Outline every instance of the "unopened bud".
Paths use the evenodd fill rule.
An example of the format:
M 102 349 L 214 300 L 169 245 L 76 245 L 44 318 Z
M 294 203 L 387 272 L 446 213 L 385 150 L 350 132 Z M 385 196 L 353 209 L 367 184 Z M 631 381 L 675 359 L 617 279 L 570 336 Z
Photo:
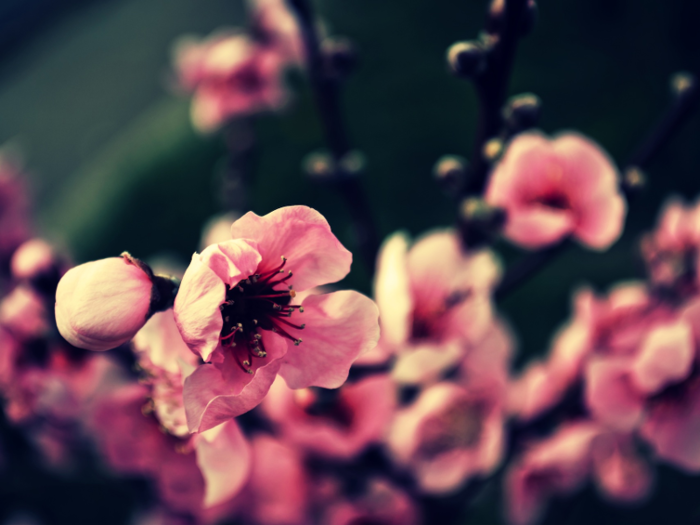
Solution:
M 467 198 L 462 203 L 460 207 L 460 219 L 462 235 L 465 245 L 471 248 L 478 247 L 492 242 L 494 238 L 501 230 L 505 223 L 506 215 L 504 210 L 490 205 L 480 198 Z
M 342 176 L 348 177 L 353 177 L 358 175 L 364 171 L 366 166 L 366 157 L 361 151 L 354 150 L 345 154 L 338 163 L 338 167 Z
M 342 37 L 333 37 L 324 39 L 321 45 L 321 51 L 326 62 L 328 72 L 332 75 L 343 79 L 353 72 L 357 64 L 357 54 L 354 46 L 350 40 Z
M 126 253 L 121 256 L 86 263 L 73 268 L 62 277 L 56 291 L 56 305 L 55 310 L 57 326 L 62 336 L 72 345 L 82 349 L 100 351 L 112 349 L 130 340 L 153 313 L 171 306 L 177 287 L 175 280 L 154 275 L 147 265 Z
M 487 31 L 492 34 L 501 32 L 505 23 L 506 9 L 506 0 L 493 0 L 490 5 L 488 14 L 487 25 Z M 514 0 L 521 2 L 527 2 L 519 21 L 518 35 L 522 37 L 530 33 L 534 27 L 537 16 L 537 6 L 535 0 Z
M 671 78 L 671 87 L 673 94 L 677 97 L 684 97 L 694 93 L 697 88 L 697 83 L 694 76 L 692 74 L 685 72 L 681 72 L 674 74 Z
M 485 143 L 483 147 L 483 155 L 486 160 L 490 162 L 495 162 L 500 156 L 503 151 L 504 146 L 502 141 L 497 138 L 492 138 Z
M 645 187 L 646 183 L 646 177 L 640 169 L 636 167 L 630 167 L 624 173 L 622 179 L 622 186 L 625 193 L 630 194 L 637 193 Z
M 24 243 L 17 248 L 12 256 L 11 265 L 12 276 L 17 279 L 32 279 L 44 274 L 51 272 L 55 267 L 56 258 L 53 248 L 45 241 L 41 239 L 32 239 Z
M 436 163 L 433 169 L 434 177 L 443 188 L 452 190 L 457 188 L 463 182 L 466 177 L 467 161 L 463 157 L 452 155 L 447 155 L 440 158 Z
M 335 172 L 335 168 L 333 158 L 329 153 L 323 152 L 314 152 L 307 155 L 303 162 L 303 169 L 306 174 L 314 179 L 320 180 L 332 178 Z
M 468 78 L 475 77 L 483 71 L 485 64 L 485 58 L 486 54 L 484 48 L 479 42 L 473 41 L 466 41 L 462 42 L 457 42 L 448 48 L 447 57 L 448 63 L 452 73 L 459 77 Z
M 541 100 L 537 95 L 530 93 L 524 93 L 511 98 L 504 109 L 504 119 L 508 128 L 513 134 L 536 126 L 540 116 L 541 110 Z

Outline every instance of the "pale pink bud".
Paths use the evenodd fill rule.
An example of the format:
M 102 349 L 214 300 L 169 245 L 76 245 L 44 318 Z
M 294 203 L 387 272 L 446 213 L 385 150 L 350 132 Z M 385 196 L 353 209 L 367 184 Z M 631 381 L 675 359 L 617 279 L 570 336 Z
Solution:
M 50 272 L 54 266 L 55 260 L 55 256 L 52 246 L 42 239 L 32 239 L 22 244 L 14 253 L 11 262 L 11 269 L 13 277 L 17 279 L 31 279 L 40 275 Z
M 124 253 L 123 257 L 114 257 L 86 263 L 69 270 L 60 281 L 56 293 L 56 322 L 61 335 L 70 343 L 80 348 L 99 351 L 112 349 L 130 340 L 141 328 L 153 312 L 162 309 L 156 305 L 163 294 L 157 288 L 153 274 L 146 265 Z

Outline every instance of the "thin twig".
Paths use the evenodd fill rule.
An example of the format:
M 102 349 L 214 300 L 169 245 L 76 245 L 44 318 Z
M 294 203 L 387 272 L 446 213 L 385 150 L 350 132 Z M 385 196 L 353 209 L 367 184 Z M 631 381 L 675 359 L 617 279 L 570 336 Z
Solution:
M 312 8 L 308 0 L 287 0 L 298 20 L 305 48 L 308 75 L 322 124 L 326 141 L 336 167 L 340 165 L 341 161 L 351 150 L 340 105 L 340 79 L 328 73 L 321 49 L 319 37 Z M 361 253 L 369 268 L 373 269 L 379 245 L 377 233 L 366 194 L 357 177 L 338 174 L 334 185 L 344 199 L 349 209 Z

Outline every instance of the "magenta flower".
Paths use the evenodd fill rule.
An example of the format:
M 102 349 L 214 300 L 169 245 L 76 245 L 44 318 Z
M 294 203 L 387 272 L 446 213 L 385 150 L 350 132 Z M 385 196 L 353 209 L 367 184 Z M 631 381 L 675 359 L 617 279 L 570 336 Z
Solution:
M 331 232 L 329 225 L 318 212 L 302 205 L 278 209 L 262 218 L 250 212 L 234 223 L 231 229 L 233 240 L 210 246 L 200 254 L 195 254 L 184 276 L 174 306 L 175 319 L 186 344 L 206 362 L 185 379 L 184 392 L 188 423 L 191 431 L 202 431 L 249 410 L 261 402 L 278 372 L 292 389 L 314 386 L 337 389 L 345 380 L 351 365 L 358 356 L 374 347 L 379 337 L 378 312 L 373 302 L 357 292 L 343 291 L 322 295 L 309 295 L 298 305 L 295 300 L 296 292 L 341 279 L 348 273 L 352 257 Z
M 382 336 L 380 343 L 374 351 L 361 359 L 362 363 L 383 361 L 393 354 L 398 357 L 392 376 L 401 383 L 414 384 L 436 381 L 442 372 L 456 365 L 462 360 L 470 345 L 477 345 L 489 331 L 493 318 L 490 294 L 499 276 L 499 267 L 490 251 L 464 254 L 454 230 L 442 230 L 423 236 L 409 250 L 409 240 L 404 233 L 396 233 L 386 240 L 379 254 L 375 282 L 375 297 L 381 314 Z
M 589 139 L 574 133 L 564 133 L 551 140 L 539 133 L 529 132 L 515 136 L 491 175 L 485 195 L 488 204 L 506 209 L 507 219 L 504 235 L 510 240 L 527 248 L 536 248 L 551 244 L 571 235 L 587 247 L 600 250 L 609 247 L 621 235 L 626 209 L 626 204 L 618 188 L 618 174 L 614 165 L 602 148 Z
M 319 399 L 318 394 L 311 389 L 290 390 L 278 377 L 261 406 L 266 414 L 280 429 L 284 439 L 310 452 L 326 456 L 347 459 L 351 458 L 359 453 L 370 444 L 380 442 L 392 417 L 396 402 L 395 385 L 388 376 L 377 374 L 341 388 L 333 400 Z
M 194 92 L 191 110 L 193 125 L 202 132 L 214 131 L 233 118 L 282 108 L 287 99 L 282 76 L 287 60 L 274 48 L 264 46 L 250 39 L 247 35 L 239 33 L 218 33 L 200 41 L 193 38 L 183 39 L 175 46 L 175 64 L 183 87 Z
M 13 289 L 0 303 L 0 323 L 10 330 L 14 336 L 22 340 L 36 339 L 46 334 L 49 328 L 47 309 L 43 300 L 32 288 L 26 285 L 20 285 Z

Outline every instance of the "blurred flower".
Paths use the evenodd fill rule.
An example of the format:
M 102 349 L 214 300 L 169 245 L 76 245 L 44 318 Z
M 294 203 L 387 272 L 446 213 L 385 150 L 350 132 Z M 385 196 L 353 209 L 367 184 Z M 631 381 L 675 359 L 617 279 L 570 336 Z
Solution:
M 191 37 L 182 38 L 175 44 L 174 61 L 182 87 L 193 92 L 191 115 L 194 126 L 202 132 L 214 131 L 233 118 L 282 108 L 288 98 L 283 82 L 283 74 L 286 58 L 278 52 L 276 47 L 263 46 L 245 34 L 232 32 L 219 32 L 201 40 Z
M 485 195 L 488 204 L 506 209 L 507 219 L 504 235 L 511 241 L 529 248 L 537 248 L 551 244 L 571 235 L 590 248 L 602 250 L 610 246 L 621 234 L 626 211 L 626 204 L 618 188 L 618 173 L 613 163 L 600 147 L 589 139 L 574 133 L 565 133 L 551 140 L 537 132 L 528 132 L 515 136 L 491 175 Z
M 24 340 L 36 339 L 46 334 L 49 328 L 48 313 L 43 300 L 31 287 L 24 285 L 18 285 L 0 303 L 0 322 L 19 339 Z
M 265 414 L 279 426 L 284 439 L 310 452 L 326 456 L 350 459 L 370 444 L 380 442 L 392 417 L 396 402 L 395 387 L 389 376 L 378 374 L 349 385 L 343 385 L 339 390 L 322 392 L 312 389 L 290 390 L 279 377 L 274 383 L 261 405 Z
M 490 295 L 500 273 L 498 265 L 490 252 L 463 254 L 458 237 L 452 230 L 442 230 L 423 236 L 409 249 L 409 240 L 404 233 L 396 233 L 386 240 L 379 254 L 375 282 L 375 296 L 381 315 L 382 336 L 378 348 L 360 359 L 361 363 L 380 362 L 395 354 L 398 358 L 392 376 L 401 383 L 416 384 L 434 381 L 446 370 L 457 365 L 462 360 L 468 343 L 477 344 L 488 331 L 492 321 L 492 308 Z
M 354 498 L 339 498 L 329 503 L 325 502 L 327 507 L 320 523 L 331 525 L 351 525 L 369 523 L 387 525 L 416 525 L 421 522 L 420 514 L 414 503 L 407 495 L 386 481 L 379 479 L 370 479 L 365 490 Z
M 646 496 L 651 486 L 651 474 L 636 454 L 627 435 L 609 433 L 596 423 L 588 421 L 579 421 L 565 424 L 559 427 L 553 435 L 529 446 L 510 468 L 505 479 L 508 518 L 510 522 L 519 525 L 532 524 L 540 519 L 550 498 L 559 495 L 568 495 L 580 488 L 590 475 L 594 475 L 601 490 L 609 497 L 617 500 L 628 501 L 638 500 Z
M 667 291 L 675 292 L 679 298 L 688 297 L 698 292 L 698 273 L 700 261 L 697 256 L 700 248 L 700 203 L 693 206 L 686 206 L 681 202 L 674 199 L 666 204 L 660 216 L 656 230 L 643 238 L 641 244 L 642 253 L 646 262 L 651 285 Z
M 174 306 L 175 318 L 185 343 L 206 362 L 185 379 L 184 391 L 188 422 L 191 431 L 202 431 L 247 411 L 261 402 L 278 372 L 292 389 L 313 386 L 336 388 L 345 381 L 351 364 L 358 356 L 374 347 L 379 336 L 378 313 L 373 301 L 355 291 L 343 291 L 322 295 L 308 295 L 301 304 L 292 304 L 296 294 L 292 284 L 301 291 L 343 278 L 349 271 L 352 256 L 337 240 L 324 218 L 316 211 L 301 205 L 279 209 L 261 218 L 250 212 L 234 223 L 231 230 L 233 240 L 210 246 L 200 254 L 195 254 L 184 276 Z M 303 317 L 304 323 L 297 324 L 287 320 L 293 316 Z
M 25 242 L 14 251 L 11 261 L 11 266 L 12 276 L 16 279 L 33 279 L 47 273 L 52 271 L 56 266 L 57 260 L 52 246 L 42 239 L 35 238 Z
M 125 256 L 104 259 L 83 264 L 69 270 L 60 280 L 56 293 L 56 321 L 61 335 L 74 346 L 85 349 L 102 351 L 114 348 L 130 340 L 145 323 L 151 313 L 150 309 L 153 288 L 152 277 L 130 258 Z
M 396 460 L 410 468 L 415 473 L 419 486 L 428 493 L 446 493 L 454 491 L 465 481 L 472 476 L 487 474 L 495 469 L 502 457 L 504 445 L 502 400 L 498 392 L 471 390 L 453 383 L 439 383 L 424 390 L 413 404 L 397 413 L 387 441 Z
M 297 21 L 289 9 L 285 0 L 248 0 L 251 8 L 252 28 L 253 34 L 261 44 L 276 49 L 278 53 L 291 62 L 301 65 L 304 60 L 304 52 L 303 43 Z

